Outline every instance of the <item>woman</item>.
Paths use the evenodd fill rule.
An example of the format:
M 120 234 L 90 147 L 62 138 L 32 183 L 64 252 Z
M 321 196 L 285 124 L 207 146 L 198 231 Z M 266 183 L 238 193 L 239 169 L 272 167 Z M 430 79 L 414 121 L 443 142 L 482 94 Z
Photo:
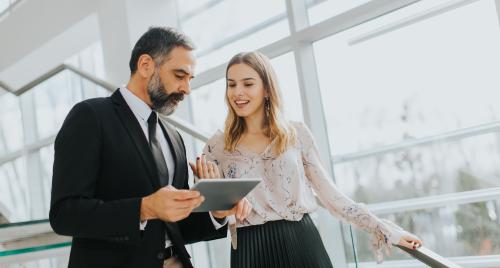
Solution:
M 317 207 L 315 195 L 330 213 L 347 222 L 370 233 L 373 239 L 372 243 L 377 261 L 382 261 L 382 250 L 391 248 L 391 243 L 414 249 L 421 244 L 421 240 L 389 222 L 379 219 L 368 211 L 363 204 L 356 203 L 340 192 L 322 166 L 317 148 L 310 130 L 302 123 L 286 121 L 283 117 L 281 99 L 276 77 L 267 57 L 258 52 L 239 53 L 231 59 L 226 70 L 227 85 L 226 90 L 226 101 L 229 111 L 226 120 L 224 133 L 218 131 L 207 143 L 202 157 L 197 160 L 197 167 L 192 167 L 200 177 L 218 177 L 218 168 L 225 178 L 261 177 L 263 181 L 246 197 L 251 206 L 250 213 L 238 212 L 237 233 L 237 249 L 231 250 L 231 267 L 333 267 L 316 228 L 308 214 L 314 211 Z

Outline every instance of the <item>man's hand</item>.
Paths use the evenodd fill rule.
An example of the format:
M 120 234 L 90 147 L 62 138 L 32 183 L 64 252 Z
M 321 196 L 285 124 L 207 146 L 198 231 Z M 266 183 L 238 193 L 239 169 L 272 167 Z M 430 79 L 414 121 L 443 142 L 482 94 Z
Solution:
M 240 221 L 246 219 L 249 215 L 252 209 L 252 206 L 246 198 L 244 198 L 238 202 L 232 209 L 224 211 L 211 211 L 212 215 L 216 218 L 224 218 L 231 215 L 235 215 L 236 219 Z
M 159 219 L 170 222 L 175 222 L 183 219 L 189 216 L 190 213 L 204 201 L 204 197 L 197 191 L 185 190 L 179 190 L 169 185 L 160 189 L 156 192 L 143 198 L 142 197 L 140 221 L 144 221 L 152 219 Z

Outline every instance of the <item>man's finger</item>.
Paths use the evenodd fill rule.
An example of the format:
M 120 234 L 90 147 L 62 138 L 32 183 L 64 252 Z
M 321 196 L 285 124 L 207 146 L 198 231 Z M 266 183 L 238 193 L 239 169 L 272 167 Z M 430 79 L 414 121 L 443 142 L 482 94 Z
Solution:
M 183 200 L 196 198 L 200 196 L 200 192 L 199 191 L 191 190 L 177 190 L 173 191 L 170 191 L 169 193 L 169 197 L 172 199 L 179 200 Z
M 174 209 L 193 209 L 197 207 L 203 203 L 205 197 L 201 196 L 200 197 L 191 199 L 183 200 L 173 200 L 170 202 L 170 206 Z

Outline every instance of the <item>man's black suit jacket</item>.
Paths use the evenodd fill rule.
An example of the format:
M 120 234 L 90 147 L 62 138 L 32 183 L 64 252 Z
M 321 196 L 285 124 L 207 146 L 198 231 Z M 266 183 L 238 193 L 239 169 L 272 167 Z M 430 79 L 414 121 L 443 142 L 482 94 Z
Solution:
M 188 243 L 219 238 L 226 236 L 227 228 L 215 229 L 208 213 L 193 213 L 187 218 L 176 223 L 168 223 L 158 220 L 149 220 L 144 231 L 139 229 L 141 198 L 151 194 L 160 188 L 155 163 L 146 138 L 137 120 L 118 89 L 109 97 L 86 100 L 75 105 L 66 118 L 55 140 L 55 149 L 50 216 L 50 223 L 56 233 L 73 237 L 69 263 L 69 267 L 162 267 L 165 244 L 165 232 L 167 232 L 184 266 L 191 267 L 190 257 L 183 245 Z M 178 189 L 188 189 L 188 171 L 184 144 L 180 135 L 165 122 L 160 120 L 172 153 L 175 159 L 175 172 L 172 185 Z

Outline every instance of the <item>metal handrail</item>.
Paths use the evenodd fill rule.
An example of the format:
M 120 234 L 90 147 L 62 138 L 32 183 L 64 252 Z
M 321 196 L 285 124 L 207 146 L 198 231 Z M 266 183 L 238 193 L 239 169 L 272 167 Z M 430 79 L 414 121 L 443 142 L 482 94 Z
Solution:
M 57 74 L 65 70 L 69 70 L 106 89 L 109 91 L 113 91 L 116 87 L 109 83 L 91 74 L 79 69 L 67 64 L 61 64 L 54 68 L 41 75 L 25 85 L 20 88 L 16 90 L 3 81 L 0 81 L 0 86 L 15 95 L 18 96 L 26 92 L 51 78 Z
M 437 254 L 426 247 L 422 246 L 414 250 L 401 246 L 397 245 L 396 246 L 414 258 L 420 261 L 426 265 L 433 268 L 460 268 L 462 267 Z

